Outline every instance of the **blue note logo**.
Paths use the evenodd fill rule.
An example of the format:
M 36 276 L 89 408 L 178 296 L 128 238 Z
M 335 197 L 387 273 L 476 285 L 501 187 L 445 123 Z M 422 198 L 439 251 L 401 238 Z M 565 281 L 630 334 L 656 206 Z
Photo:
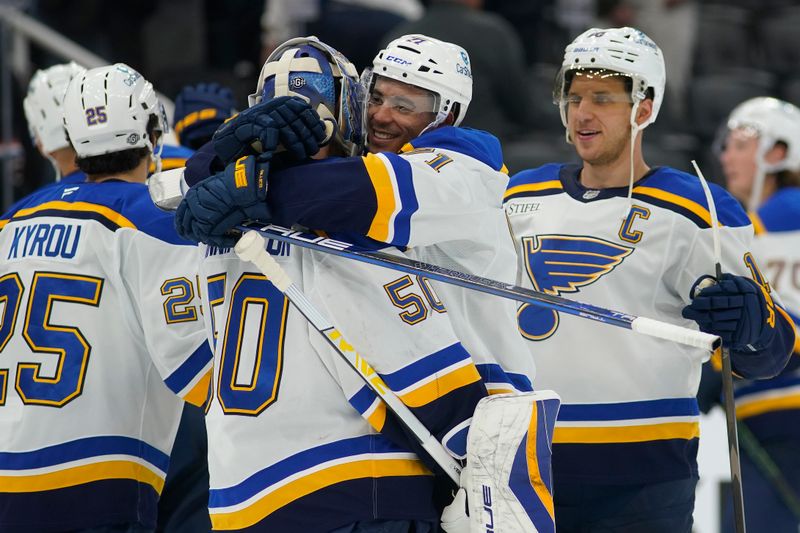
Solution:
M 613 243 L 597 237 L 561 235 L 539 235 L 522 238 L 524 258 L 528 275 L 535 289 L 553 295 L 578 292 L 580 288 L 592 284 L 622 263 L 625 258 L 633 252 L 633 248 Z M 559 326 L 559 312 L 523 303 L 517 314 L 520 333 L 529 340 L 543 340 L 553 335 Z

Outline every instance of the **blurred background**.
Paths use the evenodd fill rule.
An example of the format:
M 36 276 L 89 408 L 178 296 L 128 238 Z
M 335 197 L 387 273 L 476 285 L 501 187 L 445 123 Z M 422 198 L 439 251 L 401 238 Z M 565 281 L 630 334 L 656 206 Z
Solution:
M 489 130 L 502 139 L 506 163 L 512 173 L 549 162 L 575 160 L 574 150 L 566 144 L 558 110 L 552 103 L 551 90 L 565 45 L 588 27 L 634 26 L 646 32 L 664 50 L 667 72 L 667 93 L 657 121 L 644 136 L 644 155 L 649 164 L 691 170 L 690 160 L 697 159 L 707 177 L 720 181 L 713 144 L 722 121 L 737 103 L 755 96 L 776 96 L 800 105 L 800 0 L 224 0 L 37 0 L 0 0 L 0 203 L 4 211 L 14 200 L 55 179 L 52 167 L 31 144 L 21 106 L 31 75 L 38 69 L 73 60 L 88 68 L 122 61 L 142 72 L 165 98 L 171 119 L 171 100 L 185 84 L 216 81 L 233 89 L 238 109 L 245 107 L 264 58 L 276 45 L 293 36 L 313 34 L 342 51 L 361 69 L 367 65 L 381 46 L 399 34 L 417 32 L 456 42 L 470 53 L 475 80 L 474 97 L 463 125 Z M 719 408 L 703 418 L 700 456 L 701 478 L 696 507 L 696 532 L 717 532 L 720 498 L 724 496 L 727 467 L 724 420 Z
M 475 80 L 475 95 L 464 125 L 490 130 L 502 139 L 507 166 L 513 172 L 555 160 L 572 160 L 576 155 L 564 141 L 558 110 L 551 102 L 551 88 L 565 45 L 586 28 L 631 25 L 643 30 L 662 47 L 667 65 L 667 96 L 658 120 L 645 134 L 645 158 L 652 165 L 670 165 L 686 171 L 695 157 L 712 180 L 720 176 L 712 150 L 717 127 L 734 105 L 752 96 L 773 95 L 800 104 L 800 0 L 222 0 L 115 0 L 1 0 L 0 9 L 1 122 L 2 207 L 53 179 L 51 167 L 31 146 L 21 106 L 29 78 L 35 70 L 71 59 L 90 67 L 111 62 L 125 62 L 142 72 L 169 100 L 187 83 L 216 81 L 233 88 L 239 108 L 244 107 L 266 54 L 276 45 L 293 36 L 314 34 L 346 54 L 360 69 L 367 65 L 380 46 L 398 34 L 419 32 L 460 43 L 471 55 Z

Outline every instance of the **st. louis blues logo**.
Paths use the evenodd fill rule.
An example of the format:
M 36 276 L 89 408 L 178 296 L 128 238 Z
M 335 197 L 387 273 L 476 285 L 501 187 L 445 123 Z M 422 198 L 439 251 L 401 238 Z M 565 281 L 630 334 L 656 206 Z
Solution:
M 523 237 L 522 242 L 527 272 L 535 289 L 553 295 L 578 292 L 580 288 L 595 282 L 604 275 L 609 273 L 633 252 L 633 248 L 620 245 L 599 238 L 586 236 L 552 235 Z M 555 311 L 523 303 L 518 312 L 518 323 L 521 334 L 526 338 L 532 340 L 543 340 L 553 335 L 558 327 L 560 315 Z

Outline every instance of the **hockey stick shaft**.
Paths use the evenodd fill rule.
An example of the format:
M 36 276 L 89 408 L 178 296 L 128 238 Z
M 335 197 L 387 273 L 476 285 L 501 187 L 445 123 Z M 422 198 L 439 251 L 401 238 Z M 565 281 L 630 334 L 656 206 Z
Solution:
M 722 370 L 721 375 L 729 451 L 729 458 L 731 478 L 731 487 L 733 500 L 735 529 L 736 533 L 745 533 L 746 527 L 739 445 L 733 388 L 733 375 L 729 349 L 723 345 L 721 349 Z M 722 276 L 721 259 L 721 246 L 716 208 L 714 200 L 706 179 L 696 162 L 691 160 L 700 180 L 706 199 L 710 215 L 715 264 L 715 273 L 718 281 Z
M 644 317 L 639 317 L 575 301 L 565 298 L 479 276 L 469 274 L 414 260 L 407 257 L 380 252 L 360 252 L 354 244 L 317 235 L 293 230 L 270 224 L 252 222 L 237 226 L 237 230 L 244 232 L 254 230 L 267 238 L 407 273 L 525 303 L 631 330 L 647 335 L 714 352 L 719 345 L 719 337 L 691 329 Z
M 241 260 L 252 262 L 270 282 L 284 294 L 317 331 L 321 333 L 328 343 L 384 402 L 387 406 L 407 428 L 431 457 L 459 487 L 460 481 L 461 467 L 442 445 L 388 386 L 383 381 L 375 370 L 359 355 L 334 326 L 307 298 L 303 293 L 292 281 L 284 270 L 265 249 L 265 241 L 257 232 L 251 231 L 244 234 L 235 247 L 235 251 Z

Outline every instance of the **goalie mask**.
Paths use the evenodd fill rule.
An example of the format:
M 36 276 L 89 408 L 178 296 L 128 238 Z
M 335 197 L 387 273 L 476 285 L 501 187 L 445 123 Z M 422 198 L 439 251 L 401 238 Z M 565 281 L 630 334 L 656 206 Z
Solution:
M 151 117 L 155 115 L 158 148 L 163 141 L 163 134 L 169 130 L 163 106 L 158 99 L 152 85 L 136 71 L 123 63 L 111 65 L 92 69 L 73 79 L 68 86 L 64 100 L 64 123 L 78 157 L 85 158 L 137 148 L 147 147 L 156 160 L 156 166 L 160 168 L 160 162 L 147 130 Z
M 346 155 L 360 155 L 364 150 L 364 121 L 363 116 L 364 90 L 354 65 L 335 49 L 312 36 L 291 39 L 276 48 L 267 59 L 261 71 L 256 91 L 247 98 L 251 107 L 262 100 L 282 96 L 296 96 L 308 102 L 326 124 L 327 137 L 325 143 L 332 142 L 340 147 Z
M 73 62 L 71 62 L 37 71 L 31 79 L 28 88 L 28 92 L 23 102 L 25 115 L 32 138 L 38 142 L 43 152 L 47 154 L 70 146 L 64 127 L 64 118 L 63 101 L 68 84 L 76 76 L 84 73 L 86 69 Z

